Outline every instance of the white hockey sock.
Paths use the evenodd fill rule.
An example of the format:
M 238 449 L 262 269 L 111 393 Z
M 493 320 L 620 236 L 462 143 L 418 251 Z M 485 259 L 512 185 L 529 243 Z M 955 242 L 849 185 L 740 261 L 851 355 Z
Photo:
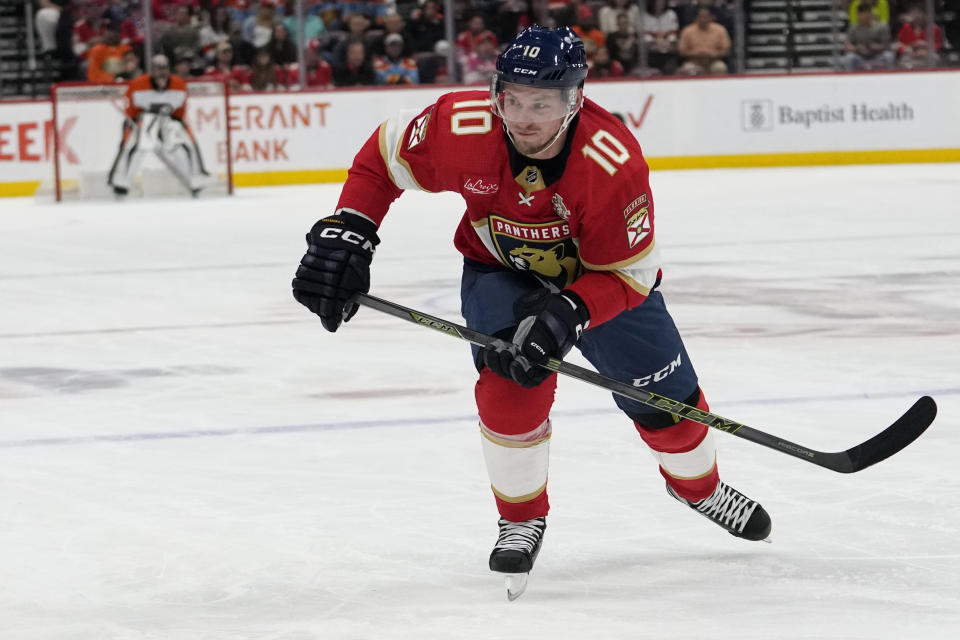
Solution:
M 490 481 L 494 494 L 503 501 L 513 503 L 528 502 L 543 493 L 547 483 L 549 456 L 549 443 L 552 430 L 549 418 L 533 430 L 519 435 L 510 435 L 495 433 L 481 421 L 480 426 L 482 447 Z

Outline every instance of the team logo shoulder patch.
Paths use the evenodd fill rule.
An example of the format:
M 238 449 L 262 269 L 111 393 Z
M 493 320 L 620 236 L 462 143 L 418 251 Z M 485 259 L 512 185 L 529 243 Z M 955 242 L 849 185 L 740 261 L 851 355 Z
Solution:
M 412 127 L 408 141 L 407 150 L 412 149 L 425 139 L 428 125 L 432 111 L 432 109 L 416 119 Z
M 643 193 L 626 206 L 623 211 L 623 215 L 625 219 L 629 217 L 632 212 L 638 207 L 647 203 L 648 197 L 646 193 Z
M 556 193 L 552 196 L 551 201 L 555 212 L 558 217 L 564 220 L 569 220 L 570 212 L 563 201 L 563 200 L 559 193 Z
M 649 235 L 652 230 L 652 226 L 650 220 L 648 198 L 646 192 L 635 199 L 623 209 L 623 213 L 625 221 L 628 244 L 631 249 L 636 247 Z

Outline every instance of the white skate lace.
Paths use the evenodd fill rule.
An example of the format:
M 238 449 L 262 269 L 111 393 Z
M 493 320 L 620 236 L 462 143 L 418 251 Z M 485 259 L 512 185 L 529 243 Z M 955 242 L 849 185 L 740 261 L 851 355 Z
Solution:
M 715 521 L 721 522 L 741 533 L 758 505 L 730 487 L 721 482 L 711 496 L 695 504 L 695 508 Z
M 530 552 L 536 545 L 542 533 L 544 518 L 535 519 L 521 522 L 513 522 L 503 519 L 499 520 L 500 531 L 495 550 L 514 550 Z

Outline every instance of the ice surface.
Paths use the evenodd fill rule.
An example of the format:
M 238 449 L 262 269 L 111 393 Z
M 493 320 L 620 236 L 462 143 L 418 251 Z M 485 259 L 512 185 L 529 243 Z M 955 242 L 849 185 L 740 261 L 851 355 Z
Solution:
M 838 475 L 742 440 L 718 433 L 724 479 L 764 503 L 774 518 L 772 546 L 732 538 L 668 497 L 653 459 L 605 392 L 562 379 L 553 416 L 550 526 L 526 595 L 508 604 L 501 578 L 485 568 L 497 520 L 480 452 L 472 389 L 475 374 L 465 344 L 366 309 L 334 336 L 291 298 L 289 283 L 312 221 L 333 209 L 338 186 L 246 189 L 230 200 L 39 205 L 28 199 L 0 201 L 0 638 L 22 640 L 178 639 L 593 639 L 953 638 L 960 627 L 960 479 L 957 460 L 960 431 L 960 165 L 943 165 L 659 172 L 652 179 L 665 276 L 662 287 L 715 412 L 819 450 L 842 450 L 879 432 L 923 393 L 936 397 L 941 414 L 927 434 L 900 454 L 857 475 Z M 399 200 L 384 225 L 373 272 L 374 294 L 457 321 L 460 261 L 450 241 L 462 209 L 458 196 L 409 193 Z

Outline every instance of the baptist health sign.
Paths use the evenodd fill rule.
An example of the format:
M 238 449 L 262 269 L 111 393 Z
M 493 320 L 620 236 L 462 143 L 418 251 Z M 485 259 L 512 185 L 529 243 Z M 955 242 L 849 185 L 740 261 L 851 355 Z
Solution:
M 586 84 L 585 95 L 618 115 L 639 141 L 653 169 L 803 165 L 878 162 L 960 162 L 960 70 L 914 72 L 609 81 L 591 81 Z M 235 178 L 237 186 L 342 181 L 355 153 L 378 125 L 398 111 L 424 108 L 451 87 L 415 88 L 233 95 L 228 117 L 215 125 L 230 128 Z M 0 195 L 28 195 L 42 181 L 52 180 L 50 105 L 46 100 L 26 103 L 0 103 Z
M 904 101 L 878 106 L 862 103 L 848 105 L 850 107 L 826 105 L 813 109 L 808 108 L 800 109 L 787 105 L 781 105 L 775 108 L 772 100 L 748 100 L 742 102 L 742 114 L 741 123 L 744 131 L 751 132 L 773 131 L 775 121 L 781 125 L 800 125 L 808 129 L 814 125 L 846 122 L 859 123 L 915 120 L 915 111 L 910 102 Z
M 653 97 L 641 127 L 627 117 L 625 121 L 636 134 L 653 168 L 760 166 L 878 162 L 960 161 L 960 126 L 956 126 L 956 114 L 960 112 L 960 70 L 930 72 L 846 74 L 703 79 L 689 83 L 681 81 L 648 81 L 621 93 L 613 83 L 587 87 L 592 98 L 613 109 L 628 102 L 637 105 Z

